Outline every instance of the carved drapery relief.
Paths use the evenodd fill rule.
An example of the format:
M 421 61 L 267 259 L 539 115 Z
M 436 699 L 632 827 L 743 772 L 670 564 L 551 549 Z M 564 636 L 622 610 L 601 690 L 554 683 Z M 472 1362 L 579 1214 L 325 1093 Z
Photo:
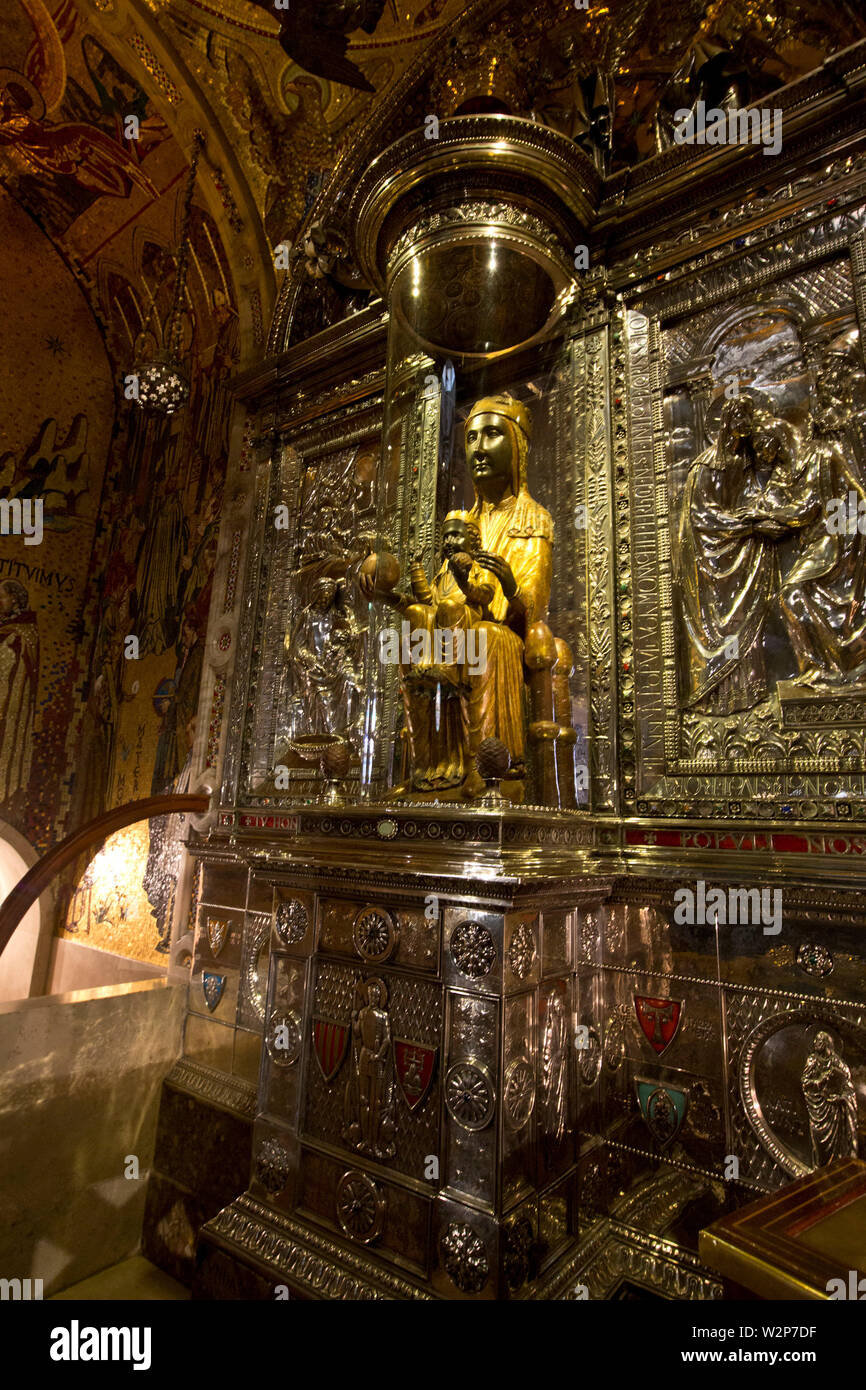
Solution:
M 646 284 L 626 311 L 632 515 L 638 674 L 634 728 L 639 729 L 637 811 L 643 813 L 726 815 L 749 803 L 775 816 L 780 803 L 803 797 L 803 815 L 832 814 L 838 792 L 861 795 L 866 753 L 866 663 L 862 549 L 866 544 L 857 525 L 843 533 L 865 495 L 866 383 L 858 334 L 863 210 L 838 216 L 826 213 L 807 230 L 797 227 L 699 275 L 700 260 L 676 270 L 669 285 Z M 754 428 L 733 452 L 721 422 L 737 416 L 737 395 L 755 406 Z M 713 582 L 712 570 L 727 543 L 736 575 L 727 598 Z M 743 533 L 732 547 L 731 527 Z M 644 568 L 656 587 L 640 581 Z

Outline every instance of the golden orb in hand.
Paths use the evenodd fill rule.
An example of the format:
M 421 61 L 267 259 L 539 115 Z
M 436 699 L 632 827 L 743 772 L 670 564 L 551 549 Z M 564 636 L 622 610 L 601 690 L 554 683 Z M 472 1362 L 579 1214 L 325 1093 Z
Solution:
M 376 554 L 372 554 L 366 557 L 360 568 L 360 576 L 373 576 L 377 590 L 390 591 L 399 580 L 401 571 L 397 558 L 391 552 L 383 551 Z

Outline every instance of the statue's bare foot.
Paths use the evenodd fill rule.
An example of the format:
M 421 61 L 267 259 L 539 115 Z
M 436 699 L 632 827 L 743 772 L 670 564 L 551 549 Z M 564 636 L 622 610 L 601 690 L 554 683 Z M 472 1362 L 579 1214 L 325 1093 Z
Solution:
M 461 796 L 467 800 L 474 800 L 481 796 L 486 789 L 486 784 L 477 771 L 473 769 L 467 775 L 462 785 L 461 792 Z

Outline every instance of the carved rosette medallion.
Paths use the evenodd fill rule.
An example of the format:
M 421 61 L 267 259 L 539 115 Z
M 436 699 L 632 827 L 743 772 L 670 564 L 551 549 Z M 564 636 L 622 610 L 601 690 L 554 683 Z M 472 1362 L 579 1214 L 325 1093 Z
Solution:
M 527 923 L 521 923 L 516 929 L 512 935 L 508 951 L 508 958 L 510 967 L 516 978 L 522 981 L 530 972 L 536 957 L 535 935 L 531 926 Z
M 482 1239 L 467 1223 L 451 1223 L 443 1234 L 440 1241 L 440 1250 L 443 1267 L 454 1285 L 463 1293 L 477 1294 L 485 1287 L 489 1274 L 489 1263 L 485 1245 Z
M 453 931 L 450 942 L 450 954 L 455 967 L 463 974 L 472 979 L 481 978 L 489 973 L 496 961 L 496 947 L 490 931 L 479 923 L 468 921 L 460 924 Z
M 381 909 L 366 907 L 357 912 L 353 925 L 353 940 L 355 948 L 362 958 L 372 963 L 382 962 L 391 955 L 397 943 L 398 935 L 396 926 L 390 914 Z
M 365 1174 L 358 1170 L 350 1170 L 343 1175 L 337 1184 L 336 1195 L 336 1212 L 339 1223 L 344 1233 L 352 1239 L 364 1244 L 369 1244 L 376 1240 L 381 1233 L 385 1208 L 384 1195 L 375 1183 Z
M 505 1082 L 503 1092 L 503 1102 L 506 1121 L 510 1128 L 516 1131 L 520 1129 L 528 1122 L 535 1104 L 535 1081 L 533 1067 L 528 1059 L 520 1057 L 511 1062 L 505 1073 Z
M 301 941 L 306 933 L 309 921 L 307 909 L 299 899 L 290 899 L 279 904 L 276 913 L 276 927 L 277 933 L 283 943 L 287 945 L 296 944 Z
M 833 971 L 835 962 L 829 950 L 820 943 L 812 942 L 803 942 L 796 952 L 796 964 L 804 973 L 817 978 L 824 978 Z
M 486 1068 L 471 1060 L 455 1062 L 448 1070 L 445 1081 L 445 1099 L 448 1112 L 457 1123 L 467 1130 L 474 1131 L 484 1129 L 492 1118 L 495 1106 L 495 1092 L 492 1080 Z
M 275 1065 L 289 1067 L 295 1064 L 300 1056 L 302 1045 L 302 1023 L 300 1015 L 294 1011 L 273 1016 L 266 1039 L 268 1051 Z
M 289 1152 L 276 1140 L 270 1137 L 261 1143 L 256 1154 L 255 1169 L 258 1180 L 272 1196 L 278 1195 L 285 1187 L 288 1182 L 291 1170 Z

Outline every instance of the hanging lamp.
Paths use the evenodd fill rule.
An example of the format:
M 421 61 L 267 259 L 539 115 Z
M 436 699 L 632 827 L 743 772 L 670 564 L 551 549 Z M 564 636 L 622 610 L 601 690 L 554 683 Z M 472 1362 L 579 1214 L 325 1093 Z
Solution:
M 190 394 L 190 384 L 180 357 L 181 307 L 186 286 L 189 251 L 189 226 L 192 200 L 199 156 L 204 143 L 203 132 L 195 131 L 192 155 L 184 197 L 180 241 L 172 300 L 163 335 L 163 347 L 151 358 L 134 368 L 138 383 L 137 402 L 142 408 L 152 410 L 167 416 L 173 414 L 185 404 Z

